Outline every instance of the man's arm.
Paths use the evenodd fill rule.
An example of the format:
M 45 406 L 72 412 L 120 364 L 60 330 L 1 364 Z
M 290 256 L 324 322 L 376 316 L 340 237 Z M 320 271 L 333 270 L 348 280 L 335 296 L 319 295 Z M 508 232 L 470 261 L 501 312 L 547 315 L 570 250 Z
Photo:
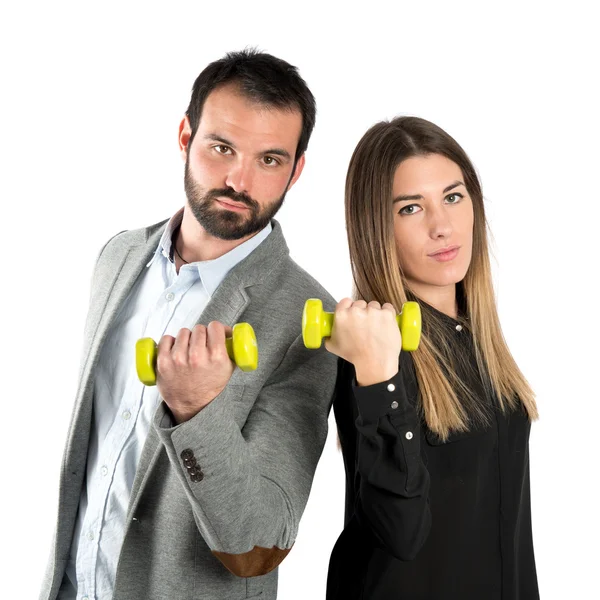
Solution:
M 240 387 L 226 386 L 220 394 L 189 420 L 174 426 L 171 413 L 164 402 L 157 411 L 154 425 L 187 493 L 200 531 L 213 552 L 232 573 L 246 577 L 262 575 L 277 567 L 290 550 L 296 538 L 299 522 L 307 501 L 317 463 L 321 454 L 327 434 L 327 418 L 336 376 L 336 357 L 324 351 L 307 351 L 300 335 L 291 345 L 280 363 L 258 394 L 242 431 L 234 419 L 234 402 L 239 401 Z

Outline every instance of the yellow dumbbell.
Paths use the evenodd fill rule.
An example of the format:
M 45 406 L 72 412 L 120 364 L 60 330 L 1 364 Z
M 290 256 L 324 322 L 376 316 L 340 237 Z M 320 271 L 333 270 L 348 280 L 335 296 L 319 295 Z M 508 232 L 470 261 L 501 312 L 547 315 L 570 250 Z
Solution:
M 315 349 L 321 346 L 322 338 L 331 336 L 334 320 L 334 313 L 324 311 L 322 301 L 318 299 L 308 299 L 305 304 L 302 319 L 302 333 L 305 346 L 311 349 Z M 396 315 L 396 319 L 401 332 L 402 342 L 402 350 L 407 351 L 414 351 L 418 348 L 421 332 L 421 311 L 418 303 L 411 301 L 404 303 L 401 314 Z
M 238 323 L 233 326 L 232 336 L 225 339 L 228 355 L 241 370 L 246 372 L 256 370 L 258 363 L 258 350 L 256 338 L 253 328 L 249 323 Z M 148 386 L 156 385 L 156 362 L 158 346 L 152 338 L 142 338 L 136 342 L 136 368 L 138 377 L 142 383 Z

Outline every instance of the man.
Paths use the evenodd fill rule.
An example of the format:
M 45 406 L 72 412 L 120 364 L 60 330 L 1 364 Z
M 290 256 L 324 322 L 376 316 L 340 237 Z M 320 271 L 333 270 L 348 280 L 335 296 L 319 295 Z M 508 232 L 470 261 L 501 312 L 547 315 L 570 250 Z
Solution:
M 94 272 L 80 380 L 61 473 L 58 523 L 41 599 L 114 600 L 276 598 L 277 567 L 293 545 L 327 431 L 327 417 L 337 368 L 333 355 L 305 350 L 299 328 L 304 299 L 321 296 L 331 308 L 335 303 L 325 290 L 290 259 L 279 223 L 273 219 L 286 194 L 300 176 L 315 117 L 314 98 L 294 67 L 270 55 L 246 51 L 231 54 L 209 65 L 196 79 L 188 109 L 179 129 L 180 150 L 185 162 L 186 206 L 169 220 L 144 229 L 118 233 L 101 251 Z M 242 372 L 229 360 L 224 343 L 230 326 L 242 320 L 252 324 L 259 343 L 259 367 L 251 373 Z M 137 380 L 133 357 L 135 341 L 142 336 L 159 340 L 157 387 L 145 387 Z

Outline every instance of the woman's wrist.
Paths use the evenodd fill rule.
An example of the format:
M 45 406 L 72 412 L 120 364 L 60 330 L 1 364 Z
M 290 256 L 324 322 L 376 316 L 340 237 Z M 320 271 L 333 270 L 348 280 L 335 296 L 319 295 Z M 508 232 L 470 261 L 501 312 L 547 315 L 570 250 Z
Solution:
M 387 364 L 373 364 L 362 362 L 355 363 L 356 380 L 359 386 L 365 386 L 383 382 L 388 380 L 395 376 L 398 372 L 398 362 Z

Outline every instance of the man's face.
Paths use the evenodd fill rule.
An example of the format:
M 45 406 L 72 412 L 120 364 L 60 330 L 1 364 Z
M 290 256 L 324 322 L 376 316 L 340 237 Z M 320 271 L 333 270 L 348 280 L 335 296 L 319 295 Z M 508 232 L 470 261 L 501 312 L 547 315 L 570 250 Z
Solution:
M 300 158 L 294 170 L 294 158 L 302 127 L 302 117 L 300 111 L 261 106 L 245 98 L 232 83 L 216 88 L 206 99 L 198 129 L 192 143 L 188 145 L 190 129 L 186 118 L 180 130 L 180 141 L 185 158 L 185 189 L 190 209 L 202 227 L 210 234 L 218 239 L 233 240 L 245 238 L 263 229 L 281 207 L 286 193 L 300 175 L 304 162 L 304 155 Z

